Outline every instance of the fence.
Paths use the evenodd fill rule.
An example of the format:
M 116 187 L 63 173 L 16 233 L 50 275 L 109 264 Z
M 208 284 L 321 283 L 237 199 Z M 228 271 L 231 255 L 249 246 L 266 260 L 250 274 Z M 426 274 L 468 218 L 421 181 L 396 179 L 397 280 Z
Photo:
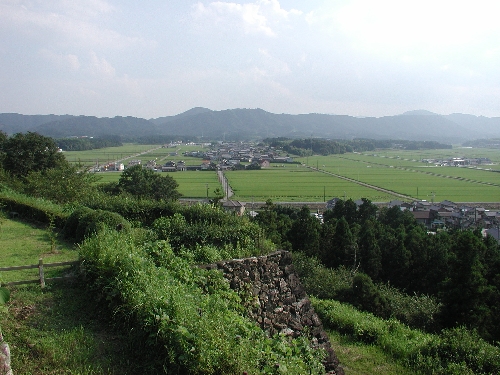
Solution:
M 37 265 L 28 265 L 20 266 L 6 267 L 0 268 L 0 272 L 5 271 L 15 271 L 19 270 L 28 269 L 39 268 L 39 278 L 34 280 L 27 280 L 8 282 L 4 285 L 17 285 L 35 283 L 39 282 L 41 287 L 44 288 L 46 281 L 51 281 L 69 279 L 75 277 L 71 275 L 57 277 L 45 278 L 44 273 L 44 269 L 46 268 L 62 266 L 71 265 L 75 265 L 79 264 L 79 261 L 70 261 L 44 264 L 41 257 Z

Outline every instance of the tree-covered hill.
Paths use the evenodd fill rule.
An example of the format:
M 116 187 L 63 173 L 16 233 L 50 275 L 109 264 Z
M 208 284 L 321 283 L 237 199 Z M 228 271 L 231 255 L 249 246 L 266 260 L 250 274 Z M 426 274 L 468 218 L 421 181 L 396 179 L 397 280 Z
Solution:
M 188 136 L 206 140 L 238 140 L 259 139 L 272 137 L 348 139 L 359 138 L 386 139 L 421 141 L 435 141 L 455 144 L 474 139 L 500 137 L 500 118 L 490 118 L 456 114 L 445 116 L 430 113 L 412 112 L 397 116 L 373 117 L 360 118 L 344 115 L 333 115 L 312 113 L 295 115 L 270 113 L 260 109 L 231 109 L 215 111 L 204 108 L 194 108 L 181 114 L 148 120 L 143 118 L 129 117 L 100 118 L 93 116 L 59 116 L 51 115 L 25 116 L 17 114 L 0 114 L 0 130 L 8 134 L 30 131 L 57 138 L 75 136 L 90 136 L 117 135 L 127 137 L 164 136 Z

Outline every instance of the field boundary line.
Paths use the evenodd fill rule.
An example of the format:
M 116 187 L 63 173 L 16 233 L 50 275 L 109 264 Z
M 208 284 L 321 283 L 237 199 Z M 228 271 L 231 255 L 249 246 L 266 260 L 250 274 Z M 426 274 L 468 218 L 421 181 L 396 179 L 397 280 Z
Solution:
M 310 166 L 306 167 L 312 170 L 330 175 L 347 181 L 352 182 L 365 187 L 386 193 L 401 198 L 410 200 L 414 200 L 415 198 L 414 197 L 395 192 L 390 190 L 373 185 L 357 180 L 330 172 L 322 170 L 318 168 Z

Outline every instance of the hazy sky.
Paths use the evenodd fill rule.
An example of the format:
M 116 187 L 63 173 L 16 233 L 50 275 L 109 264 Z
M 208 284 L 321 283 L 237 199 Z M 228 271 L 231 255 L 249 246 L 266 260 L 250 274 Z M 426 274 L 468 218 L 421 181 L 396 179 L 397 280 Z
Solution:
M 0 112 L 16 112 L 24 114 L 69 114 L 113 117 L 117 115 L 150 118 L 177 114 L 197 106 L 218 110 L 233 108 L 260 108 L 275 113 L 326 113 L 381 117 L 416 109 L 426 109 L 443 115 L 457 112 L 492 117 L 500 114 L 500 1 L 382 0 L 248 0 L 236 1 L 154 0 L 0 0 Z

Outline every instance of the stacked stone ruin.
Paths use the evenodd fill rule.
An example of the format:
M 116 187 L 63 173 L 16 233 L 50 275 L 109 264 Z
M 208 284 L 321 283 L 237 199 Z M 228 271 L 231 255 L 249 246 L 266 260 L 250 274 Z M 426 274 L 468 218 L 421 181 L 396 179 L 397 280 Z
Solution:
M 315 312 L 308 297 L 293 268 L 291 253 L 284 251 L 277 252 L 264 256 L 217 262 L 219 263 L 201 266 L 206 269 L 217 269 L 221 271 L 229 282 L 232 289 L 237 291 L 243 296 L 244 302 L 248 308 L 249 316 L 271 335 L 280 334 L 293 337 L 307 334 L 314 346 L 324 349 L 327 355 L 323 363 L 328 374 L 344 375 L 344 373 L 332 348 L 327 335 L 318 316 Z

